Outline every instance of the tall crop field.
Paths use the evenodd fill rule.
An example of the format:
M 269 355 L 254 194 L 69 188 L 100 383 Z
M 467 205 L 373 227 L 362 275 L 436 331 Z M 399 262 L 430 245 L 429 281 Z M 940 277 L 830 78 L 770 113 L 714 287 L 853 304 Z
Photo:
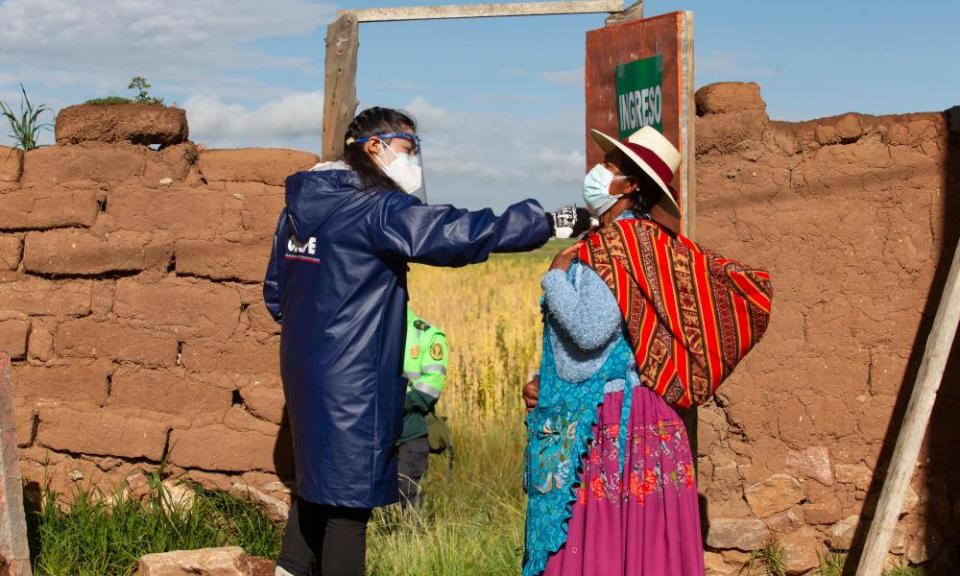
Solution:
M 454 270 L 414 266 L 409 277 L 411 305 L 419 316 L 446 332 L 450 348 L 448 378 L 437 411 L 448 418 L 453 430 L 456 455 L 451 465 L 444 456 L 432 456 L 424 486 L 426 498 L 422 512 L 403 512 L 395 508 L 376 511 L 368 536 L 368 572 L 373 576 L 512 576 L 519 574 L 522 555 L 525 498 L 522 489 L 523 448 L 525 444 L 524 414 L 520 391 L 532 371 L 538 370 L 542 329 L 540 310 L 540 279 L 553 255 L 566 244 L 552 243 L 537 252 L 519 255 L 495 255 L 487 263 Z

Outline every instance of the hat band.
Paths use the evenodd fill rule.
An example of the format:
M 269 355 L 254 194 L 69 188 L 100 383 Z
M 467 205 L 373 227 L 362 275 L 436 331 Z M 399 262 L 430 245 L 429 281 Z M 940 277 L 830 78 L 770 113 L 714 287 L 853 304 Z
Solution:
M 647 164 L 660 178 L 664 184 L 668 184 L 672 181 L 674 174 L 668 165 L 653 151 L 640 145 L 625 140 L 621 142 L 631 151 L 644 160 Z

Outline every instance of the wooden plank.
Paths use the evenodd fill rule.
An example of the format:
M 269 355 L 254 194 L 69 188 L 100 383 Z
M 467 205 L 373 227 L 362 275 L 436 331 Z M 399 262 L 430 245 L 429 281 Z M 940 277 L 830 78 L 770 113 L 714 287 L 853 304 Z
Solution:
M 578 1 L 544 2 L 530 2 L 428 6 L 360 9 L 354 10 L 339 10 L 338 15 L 353 14 L 359 22 L 374 22 L 439 19 L 500 17 L 593 13 L 611 13 L 623 11 L 624 0 L 580 0 Z
M 871 523 L 856 576 L 876 576 L 882 572 L 897 521 L 902 511 L 904 497 L 914 471 L 921 446 L 960 320 L 960 245 L 955 251 L 943 294 L 927 341 L 918 375 L 910 398 L 877 506 L 877 512 Z
M 9 354 L 0 350 L 0 563 L 6 562 L 6 573 L 18 576 L 31 576 L 31 570 L 23 501 L 23 488 L 19 470 L 19 462 L 14 423 L 12 386 Z
M 605 20 L 605 26 L 611 26 L 634 20 L 642 19 L 644 14 L 644 0 L 637 0 L 635 3 L 620 12 L 614 13 Z
M 696 189 L 695 102 L 694 89 L 695 85 L 693 12 L 686 11 L 681 25 L 680 52 L 681 86 L 680 92 L 681 104 L 681 118 L 682 166 L 680 176 L 680 188 L 685 191 L 681 198 L 681 233 L 693 240 L 695 232 L 695 207 Z M 680 415 L 686 427 L 694 461 L 695 474 L 699 473 L 699 444 L 698 440 L 699 420 L 699 409 L 695 405 Z
M 681 106 L 681 140 L 682 166 L 680 172 L 680 189 L 684 191 L 681 200 L 681 232 L 693 240 L 695 236 L 696 201 L 696 155 L 695 132 L 696 116 L 695 93 L 694 40 L 694 14 L 690 11 L 684 11 L 680 30 Z
M 326 52 L 324 94 L 322 158 L 326 161 L 335 161 L 342 157 L 346 130 L 355 115 L 358 104 L 356 90 L 357 57 L 359 48 L 358 23 L 356 16 L 349 13 L 341 16 L 329 26 L 326 38 Z

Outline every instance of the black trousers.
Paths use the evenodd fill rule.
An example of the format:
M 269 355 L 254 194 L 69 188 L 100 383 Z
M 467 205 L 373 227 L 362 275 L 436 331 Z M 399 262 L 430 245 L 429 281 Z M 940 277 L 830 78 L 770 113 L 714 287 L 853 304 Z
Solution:
M 324 506 L 294 499 L 292 503 L 277 565 L 295 576 L 362 576 L 364 572 L 366 527 L 372 510 Z M 398 469 L 401 505 L 418 506 L 422 503 L 423 494 L 420 483 L 426 471 L 429 460 L 429 441 L 424 437 L 401 444 L 398 448 Z M 319 567 L 321 571 L 315 574 L 315 566 Z
M 371 513 L 370 509 L 347 508 L 319 505 L 295 498 L 291 507 L 277 566 L 296 576 L 363 576 L 365 571 L 366 530 Z
M 411 506 L 419 508 L 423 500 L 423 491 L 421 485 L 421 481 L 426 472 L 429 461 L 429 445 L 427 437 L 422 437 L 401 444 L 398 448 L 398 475 L 400 498 L 400 503 L 405 506 Z

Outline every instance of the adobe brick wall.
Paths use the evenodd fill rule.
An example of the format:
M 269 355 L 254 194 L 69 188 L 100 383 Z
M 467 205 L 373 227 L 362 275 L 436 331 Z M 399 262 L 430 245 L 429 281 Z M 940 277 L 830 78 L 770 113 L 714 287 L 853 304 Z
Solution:
M 260 283 L 287 175 L 316 163 L 314 154 L 284 150 L 205 150 L 188 142 L 157 151 L 141 146 L 90 142 L 35 150 L 23 156 L 0 148 L 0 345 L 12 355 L 18 444 L 25 478 L 66 492 L 78 483 L 108 487 L 143 465 L 167 461 L 168 469 L 226 489 L 241 483 L 271 497 L 287 498 L 277 470 L 289 470 L 276 440 L 284 409 L 278 373 L 278 329 L 263 308 Z M 898 396 L 916 369 L 922 324 L 933 316 L 927 301 L 944 245 L 956 242 L 960 195 L 947 167 L 958 151 L 943 113 L 875 117 L 852 114 L 799 123 L 769 121 L 756 84 L 710 86 L 699 93 L 697 235 L 709 247 L 770 269 L 775 280 L 775 309 L 768 335 L 721 391 L 717 402 L 700 411 L 700 487 L 707 500 L 708 565 L 715 574 L 735 573 L 750 552 L 774 534 L 783 544 L 792 574 L 811 567 L 822 545 L 848 546 L 867 498 L 880 487 L 871 485 Z M 925 451 L 897 537 L 896 550 L 914 562 L 943 556 L 959 524 L 957 465 L 938 456 L 955 452 L 959 427 L 947 425 L 959 402 L 956 362 L 940 397 L 931 434 L 940 448 Z
M 826 542 L 839 549 L 849 546 L 865 504 L 878 496 L 880 485 L 871 485 L 883 447 L 890 452 L 897 428 L 890 425 L 897 400 L 905 405 L 938 297 L 927 301 L 939 265 L 948 267 L 960 222 L 960 147 L 944 113 L 874 116 L 851 114 L 799 123 L 769 121 L 756 84 L 708 86 L 698 94 L 697 149 L 697 239 L 720 252 L 770 269 L 775 287 L 774 312 L 767 336 L 720 391 L 717 402 L 699 412 L 700 488 L 707 502 L 709 524 L 707 561 L 719 573 L 735 572 L 750 550 L 772 534 L 785 546 L 789 567 L 798 574 L 816 564 L 816 545 Z M 957 411 L 960 382 L 954 361 L 943 384 L 934 421 L 894 541 L 894 550 L 914 563 L 948 556 L 960 523 L 960 466 L 955 456 L 959 432 L 941 417 Z
M 239 482 L 271 497 L 287 498 L 274 456 L 283 404 L 278 373 L 278 329 L 263 309 L 260 283 L 267 261 L 277 215 L 283 204 L 283 179 L 319 161 L 314 154 L 287 150 L 206 150 L 187 142 L 158 151 L 128 143 L 84 142 L 21 153 L 0 147 L 0 347 L 12 355 L 17 437 L 25 479 L 68 493 L 76 485 L 111 489 L 140 466 L 166 462 L 171 473 L 185 473 L 227 490 Z

